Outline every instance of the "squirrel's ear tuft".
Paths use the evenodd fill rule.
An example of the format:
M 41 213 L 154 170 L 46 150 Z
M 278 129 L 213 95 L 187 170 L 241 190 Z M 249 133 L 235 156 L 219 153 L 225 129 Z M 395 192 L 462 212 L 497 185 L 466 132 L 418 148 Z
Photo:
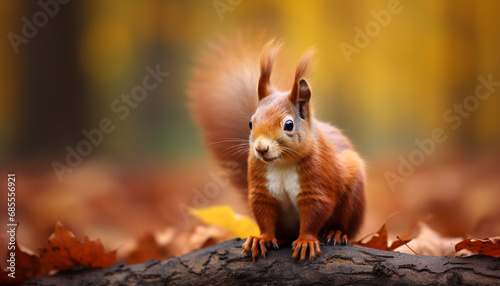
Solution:
M 309 100 L 311 96 L 311 92 L 307 83 L 303 78 L 308 72 L 310 68 L 312 57 L 314 54 L 314 50 L 310 49 L 303 55 L 296 70 L 295 75 L 294 81 L 290 95 L 290 100 L 294 103 L 304 102 Z
M 271 92 L 270 80 L 273 64 L 275 57 L 279 50 L 281 45 L 273 39 L 265 45 L 261 54 L 260 72 L 260 76 L 258 84 L 258 95 L 260 101 L 267 96 Z

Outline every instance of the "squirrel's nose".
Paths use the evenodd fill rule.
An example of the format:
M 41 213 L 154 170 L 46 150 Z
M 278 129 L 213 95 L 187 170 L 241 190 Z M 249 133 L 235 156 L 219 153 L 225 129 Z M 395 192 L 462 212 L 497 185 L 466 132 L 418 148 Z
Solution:
M 256 146 L 255 149 L 256 151 L 262 155 L 264 155 L 267 151 L 268 153 L 269 147 L 269 145 L 264 146 L 262 145 L 258 145 L 260 146 Z

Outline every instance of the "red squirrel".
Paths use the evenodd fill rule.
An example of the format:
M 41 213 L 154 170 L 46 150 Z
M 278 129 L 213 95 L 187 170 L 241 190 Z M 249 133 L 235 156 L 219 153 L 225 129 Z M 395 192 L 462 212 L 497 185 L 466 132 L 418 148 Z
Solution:
M 231 181 L 245 193 L 248 188 L 248 203 L 261 232 L 261 236 L 250 236 L 242 246 L 243 253 L 252 255 L 254 261 L 261 253 L 264 258 L 270 246 L 277 249 L 280 244 L 292 242 L 293 259 L 305 260 L 307 256 L 311 259 L 321 254 L 318 236 L 324 237 L 328 243 L 346 244 L 349 237 L 354 236 L 362 223 L 365 206 L 364 181 L 364 163 L 349 141 L 339 129 L 315 119 L 311 105 L 311 89 L 305 78 L 310 65 L 313 52 L 309 51 L 304 54 L 297 67 L 289 90 L 283 91 L 276 88 L 271 81 L 274 59 L 280 47 L 273 41 L 268 42 L 262 49 L 259 66 L 258 54 L 255 48 L 262 40 L 252 40 L 249 35 L 240 34 L 233 40 L 222 38 L 219 44 L 212 44 L 208 50 L 201 54 L 192 76 L 188 93 L 192 99 L 191 106 L 195 119 L 200 126 L 212 152 L 221 164 L 230 161 L 244 171 L 232 176 Z M 239 155 L 228 161 L 227 152 Z

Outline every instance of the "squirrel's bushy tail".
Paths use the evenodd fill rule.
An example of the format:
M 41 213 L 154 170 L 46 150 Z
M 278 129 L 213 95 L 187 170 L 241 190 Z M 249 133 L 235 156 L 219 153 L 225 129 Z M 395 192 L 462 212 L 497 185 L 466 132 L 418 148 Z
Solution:
M 258 103 L 257 88 L 259 77 L 259 61 L 260 51 L 265 43 L 265 33 L 257 34 L 250 32 L 236 34 L 233 38 L 222 37 L 215 43 L 209 43 L 208 47 L 202 51 L 196 60 L 188 84 L 188 94 L 191 100 L 190 105 L 191 111 L 195 121 L 202 131 L 203 138 L 211 153 L 217 161 L 227 172 L 234 187 L 241 189 L 243 194 L 247 194 L 247 162 L 250 130 L 248 125 L 251 117 L 255 111 Z

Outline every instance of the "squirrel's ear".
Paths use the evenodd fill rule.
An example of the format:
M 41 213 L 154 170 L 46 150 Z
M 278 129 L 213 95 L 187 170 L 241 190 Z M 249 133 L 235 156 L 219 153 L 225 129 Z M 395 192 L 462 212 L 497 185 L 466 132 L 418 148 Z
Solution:
M 311 96 L 311 92 L 307 83 L 305 79 L 301 79 L 298 84 L 297 99 L 293 102 L 297 104 L 298 104 L 300 118 L 304 119 L 304 120 L 309 118 L 309 101 Z
M 298 98 L 298 102 L 302 102 L 309 101 L 309 100 L 311 96 L 311 92 L 307 83 L 306 80 L 302 79 L 299 81 Z
M 271 91 L 270 80 L 274 59 L 280 47 L 280 44 L 276 44 L 274 38 L 265 45 L 261 54 L 260 72 L 260 76 L 258 84 L 258 95 L 260 101 L 267 96 Z
M 305 79 L 302 79 L 308 71 L 314 51 L 315 50 L 311 49 L 304 54 L 301 59 L 295 73 L 294 83 L 290 95 L 290 99 L 293 103 L 306 102 L 310 100 L 311 94 L 309 87 Z

